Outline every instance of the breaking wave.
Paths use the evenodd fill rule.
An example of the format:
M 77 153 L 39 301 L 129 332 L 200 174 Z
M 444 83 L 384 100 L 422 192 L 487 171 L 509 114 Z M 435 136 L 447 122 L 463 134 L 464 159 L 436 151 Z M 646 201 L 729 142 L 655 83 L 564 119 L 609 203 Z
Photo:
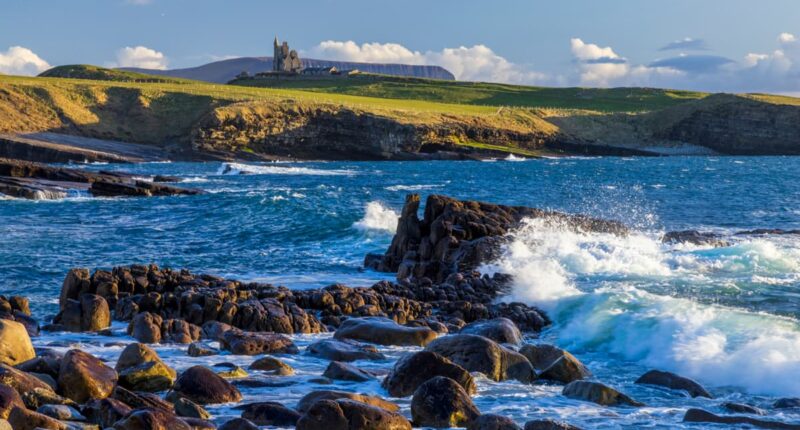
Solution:
M 329 169 L 331 170 L 292 166 L 264 165 L 258 165 L 239 163 L 223 163 L 217 171 L 217 175 L 237 175 L 241 174 L 262 175 L 305 175 L 328 176 L 349 176 L 357 174 L 354 170 L 340 169 Z
M 514 234 L 499 261 L 482 269 L 514 274 L 513 294 L 508 298 L 541 306 L 549 312 L 554 321 L 553 335 L 562 346 L 580 353 L 600 353 L 689 376 L 711 385 L 740 387 L 754 394 L 800 396 L 800 325 L 796 319 L 753 310 L 723 306 L 715 303 L 715 298 L 733 290 L 743 294 L 757 294 L 782 283 L 774 280 L 796 280 L 800 265 L 800 243 L 767 239 L 745 240 L 724 248 L 667 245 L 660 242 L 657 234 L 635 233 L 624 237 L 608 234 L 576 232 L 567 228 L 545 224 L 540 220 L 529 220 Z
M 399 214 L 390 208 L 385 207 L 379 202 L 369 202 L 366 207 L 364 215 L 362 219 L 354 223 L 353 227 L 359 230 L 366 231 L 379 231 L 393 233 L 396 231 Z

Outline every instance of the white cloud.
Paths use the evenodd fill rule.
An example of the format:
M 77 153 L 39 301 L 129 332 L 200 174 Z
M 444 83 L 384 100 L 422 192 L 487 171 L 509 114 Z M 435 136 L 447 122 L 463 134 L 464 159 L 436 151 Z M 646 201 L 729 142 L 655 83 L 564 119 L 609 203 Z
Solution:
M 450 71 L 460 80 L 534 84 L 542 83 L 548 79 L 546 75 L 509 61 L 484 45 L 475 45 L 471 47 L 446 48 L 440 51 L 413 51 L 399 44 L 393 43 L 365 43 L 360 45 L 352 41 L 329 41 L 322 42 L 313 48 L 309 54 L 317 58 L 335 60 L 374 63 L 395 63 L 419 65 L 439 65 Z
M 784 32 L 779 35 L 778 39 L 780 43 L 792 43 L 797 41 L 796 36 L 790 33 Z
M 52 67 L 49 64 L 29 49 L 18 46 L 12 46 L 5 52 L 0 52 L 0 73 L 16 75 L 35 75 Z
M 630 67 L 625 59 L 621 57 L 610 47 L 601 47 L 595 44 L 586 43 L 579 38 L 572 38 L 570 41 L 571 52 L 578 64 L 581 85 L 596 86 L 606 87 L 611 85 L 614 81 L 626 76 L 630 71 Z
M 153 0 L 125 0 L 125 3 L 133 5 L 141 6 L 142 5 L 147 5 L 153 3 Z
M 115 67 L 133 67 L 149 69 L 163 70 L 167 68 L 167 57 L 162 53 L 153 49 L 142 46 L 128 47 L 120 49 L 117 53 L 117 61 L 110 66 Z

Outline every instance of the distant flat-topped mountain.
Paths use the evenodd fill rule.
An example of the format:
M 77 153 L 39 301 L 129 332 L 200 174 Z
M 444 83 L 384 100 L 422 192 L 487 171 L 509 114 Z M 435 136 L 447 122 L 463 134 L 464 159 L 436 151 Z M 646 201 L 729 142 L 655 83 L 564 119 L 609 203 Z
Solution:
M 272 70 L 273 61 L 271 57 L 243 57 L 209 63 L 201 66 L 190 68 L 167 70 L 156 70 L 137 68 L 122 68 L 124 70 L 157 75 L 162 75 L 210 82 L 219 83 L 225 83 L 233 79 L 243 71 L 253 74 Z M 439 66 L 392 64 L 383 64 L 348 62 L 311 59 L 302 59 L 303 67 L 335 67 L 341 70 L 349 70 L 356 69 L 363 72 L 378 74 L 449 80 L 455 80 L 454 74 Z

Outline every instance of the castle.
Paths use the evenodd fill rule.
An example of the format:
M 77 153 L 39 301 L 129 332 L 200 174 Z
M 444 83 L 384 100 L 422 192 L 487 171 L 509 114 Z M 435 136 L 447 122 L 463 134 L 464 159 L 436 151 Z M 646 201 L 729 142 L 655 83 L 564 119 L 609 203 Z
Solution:
M 303 68 L 299 57 L 296 50 L 290 50 L 287 42 L 285 41 L 281 44 L 279 43 L 277 35 L 274 40 L 273 68 L 273 72 L 282 73 L 289 73 L 296 74 L 301 72 Z

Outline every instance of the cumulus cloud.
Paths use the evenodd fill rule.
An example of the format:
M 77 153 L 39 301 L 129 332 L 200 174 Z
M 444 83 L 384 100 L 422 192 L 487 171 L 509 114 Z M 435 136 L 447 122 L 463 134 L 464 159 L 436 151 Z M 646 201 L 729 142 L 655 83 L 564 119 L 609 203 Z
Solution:
M 13 46 L 4 52 L 0 52 L 0 73 L 16 75 L 36 75 L 52 67 L 49 64 L 28 48 L 17 46 Z
M 149 69 L 163 70 L 167 68 L 168 61 L 166 56 L 162 53 L 153 49 L 142 46 L 128 47 L 120 49 L 117 53 L 117 59 L 115 63 L 111 64 L 112 67 L 133 67 Z
M 360 45 L 353 41 L 329 41 L 322 42 L 310 50 L 310 55 L 317 58 L 335 60 L 374 63 L 397 63 L 419 65 L 439 65 L 453 73 L 458 80 L 533 84 L 545 82 L 548 78 L 545 74 L 537 72 L 525 66 L 514 63 L 499 55 L 485 45 L 475 45 L 471 47 L 446 48 L 440 51 L 413 51 L 400 44 L 392 43 L 364 43 Z
M 705 51 L 709 50 L 708 46 L 704 39 L 698 39 L 688 37 L 678 40 L 673 41 L 658 49 L 661 51 L 676 50 L 693 51 Z
M 585 43 L 581 38 L 572 38 L 570 41 L 570 48 L 573 56 L 578 65 L 580 85 L 593 86 L 609 86 L 615 81 L 629 74 L 630 68 L 627 60 L 619 55 L 610 47 L 601 47 L 598 45 L 590 43 Z

